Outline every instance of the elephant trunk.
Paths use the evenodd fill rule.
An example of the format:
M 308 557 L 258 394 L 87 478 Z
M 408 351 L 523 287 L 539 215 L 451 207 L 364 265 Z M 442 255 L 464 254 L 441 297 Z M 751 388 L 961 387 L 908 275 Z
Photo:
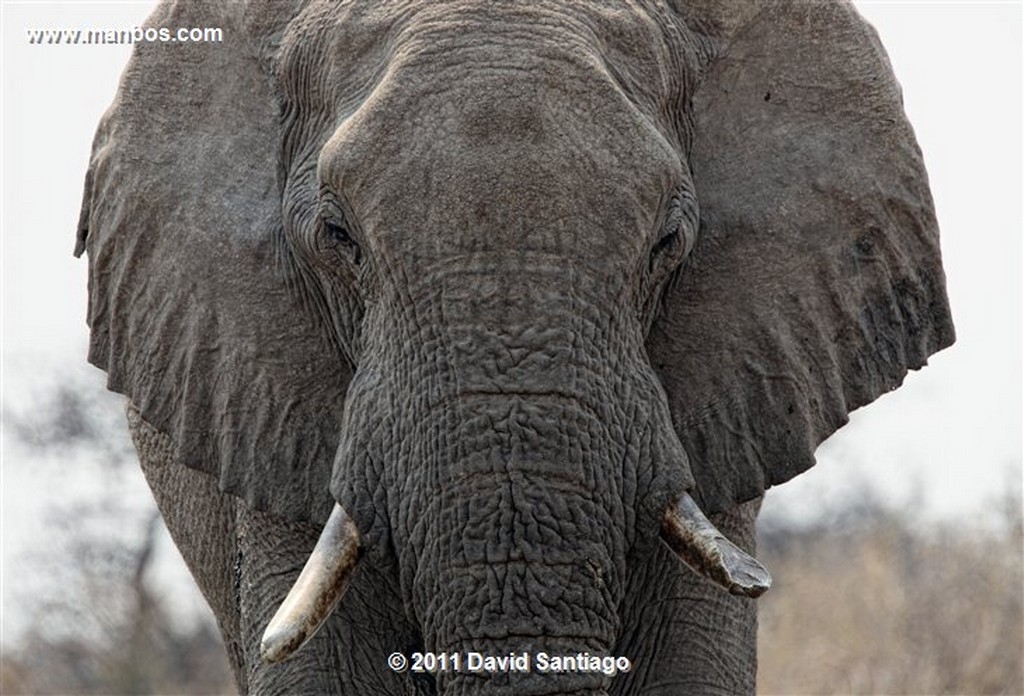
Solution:
M 515 684 L 515 693 L 600 693 L 610 684 L 610 676 L 599 670 L 550 671 L 544 657 L 587 654 L 599 657 L 611 656 L 618 628 L 616 616 L 625 580 L 625 557 L 635 516 L 628 506 L 636 486 L 632 473 L 623 481 L 624 446 L 610 443 L 599 417 L 573 398 L 548 394 L 463 395 L 458 399 L 455 446 L 449 458 L 427 464 L 438 471 L 437 487 L 427 493 L 406 547 L 416 550 L 405 567 L 405 581 L 429 651 L 461 655 L 461 670 L 438 673 L 439 692 L 449 694 L 488 692 Z
M 611 685 L 609 670 L 549 670 L 540 655 L 614 657 L 619 612 L 627 577 L 627 555 L 640 538 L 654 540 L 666 505 L 690 473 L 672 428 L 667 403 L 645 356 L 640 330 L 626 312 L 602 305 L 592 279 L 577 276 L 574 287 L 567 283 L 568 272 L 556 272 L 538 262 L 515 274 L 499 269 L 487 275 L 453 272 L 437 280 L 444 339 L 428 357 L 445 365 L 430 382 L 422 382 L 425 395 L 407 401 L 411 413 L 400 420 L 416 424 L 407 449 L 414 456 L 403 465 L 403 492 L 388 501 L 390 522 L 402 574 L 401 583 L 428 651 L 494 659 L 472 670 L 438 673 L 440 694 L 486 693 L 550 693 L 601 693 Z M 506 665 L 500 659 L 525 654 L 528 665 Z M 425 373 L 410 357 L 411 372 Z

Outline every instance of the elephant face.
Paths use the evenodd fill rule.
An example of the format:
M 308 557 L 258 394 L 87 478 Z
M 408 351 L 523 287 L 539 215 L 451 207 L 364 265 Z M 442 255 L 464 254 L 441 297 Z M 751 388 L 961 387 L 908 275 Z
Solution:
M 367 535 L 370 548 L 392 544 L 402 564 L 403 588 L 431 649 L 471 649 L 510 632 L 535 643 L 545 636 L 561 635 L 559 650 L 611 651 L 627 557 L 639 538 L 653 544 L 669 498 L 690 482 L 687 460 L 672 427 L 668 405 L 643 344 L 659 292 L 697 235 L 696 197 L 680 143 L 687 139 L 685 124 L 666 117 L 701 70 L 692 41 L 668 46 L 669 21 L 622 12 L 606 17 L 594 7 L 440 6 L 409 8 L 395 3 L 382 10 L 347 6 L 285 36 L 280 65 L 281 90 L 287 96 L 285 218 L 287 244 L 353 367 L 332 486 Z M 303 89 L 321 75 L 344 74 L 344 67 L 380 60 L 381 45 L 391 57 L 382 71 L 357 70 L 366 79 L 329 81 L 319 90 Z M 501 567 L 511 606 L 477 575 L 483 566 Z M 664 94 L 632 94 L 634 84 L 663 86 Z M 309 39 L 310 31 L 335 38 L 325 47 Z M 615 49 L 602 48 L 594 32 L 598 26 Z M 481 617 L 470 626 L 453 619 L 474 613 Z M 545 605 L 528 605 L 562 587 Z
M 886 59 L 870 30 L 847 4 L 641 3 L 429 3 L 412 2 L 190 7 L 167 5 L 150 21 L 161 26 L 233 26 L 233 45 L 140 46 L 96 138 L 77 249 L 90 251 L 90 359 L 110 373 L 110 387 L 128 394 L 144 418 L 171 437 L 178 462 L 218 477 L 222 488 L 258 509 L 297 520 L 331 521 L 298 596 L 288 598 L 273 657 L 290 652 L 340 597 L 358 553 L 394 559 L 404 610 L 430 650 L 611 652 L 620 630 L 629 566 L 658 549 L 659 534 L 699 572 L 738 593 L 755 594 L 766 586 L 760 566 L 720 536 L 701 514 L 729 509 L 811 466 L 814 448 L 856 408 L 890 389 L 953 339 L 927 180 Z M 572 688 L 602 688 L 601 674 Z
M 321 275 L 321 292 L 333 298 L 327 318 L 354 364 L 363 324 L 349 320 L 350 311 L 334 311 L 350 302 L 364 309 L 367 296 L 384 304 L 412 278 L 435 278 L 444 265 L 473 272 L 483 264 L 510 271 L 528 263 L 545 268 L 563 288 L 576 279 L 596 286 L 589 302 L 628 321 L 638 316 L 646 334 L 659 289 L 697 238 L 696 197 L 685 148 L 692 126 L 680 106 L 703 70 L 693 35 L 670 35 L 670 18 L 585 7 L 478 8 L 472 4 L 414 8 L 395 2 L 386 8 L 347 7 L 315 17 L 315 30 L 303 23 L 285 36 L 279 63 L 279 91 L 285 95 L 285 226 L 291 249 Z M 312 90 L 321 75 L 339 76 Z

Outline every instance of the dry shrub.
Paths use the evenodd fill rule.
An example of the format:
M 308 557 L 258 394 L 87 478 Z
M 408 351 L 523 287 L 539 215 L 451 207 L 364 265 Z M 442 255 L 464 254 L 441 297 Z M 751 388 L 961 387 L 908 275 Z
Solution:
M 42 634 L 33 634 L 21 641 L 16 651 L 4 656 L 0 665 L 0 693 L 7 695 L 64 695 L 79 694 L 112 695 L 165 694 L 234 694 L 235 689 L 229 673 L 220 637 L 208 626 L 200 625 L 187 632 L 172 630 L 160 625 L 132 626 L 121 626 L 122 634 L 109 642 L 86 640 L 73 636 L 57 640 Z
M 1004 523 L 998 530 L 980 531 L 963 526 L 919 527 L 881 509 L 866 510 L 844 531 L 833 526 L 797 532 L 775 529 L 763 540 L 760 555 L 773 572 L 775 587 L 760 600 L 759 692 L 765 694 L 1024 694 L 1024 611 L 1022 607 L 1022 532 L 1019 500 L 1006 506 Z
M 219 694 L 235 692 L 223 644 L 209 612 L 188 622 L 161 592 L 156 559 L 158 540 L 166 534 L 151 498 L 139 496 L 139 473 L 125 427 L 122 401 L 70 378 L 22 409 L 20 413 L 3 411 L 5 431 L 20 448 L 12 448 L 4 466 L 28 468 L 51 475 L 45 479 L 54 501 L 33 551 L 24 551 L 4 573 L 32 578 L 13 593 L 5 587 L 3 612 L 5 632 L 0 662 L 0 694 Z M 73 487 L 84 482 L 86 473 L 105 484 L 84 498 Z M 12 636 L 6 630 L 12 614 L 27 626 Z M 75 468 L 74 476 L 62 470 Z
M 30 626 L 0 655 L 0 692 L 6 696 L 18 694 L 223 694 L 235 692 L 221 639 L 211 619 L 183 622 L 152 586 L 154 546 L 162 526 L 154 510 L 150 515 L 140 542 L 128 543 L 118 538 L 100 540 L 94 536 L 76 536 L 69 527 L 56 536 L 65 565 L 57 566 L 43 554 L 50 577 L 39 595 L 20 599 L 26 604 L 22 608 L 31 618 Z

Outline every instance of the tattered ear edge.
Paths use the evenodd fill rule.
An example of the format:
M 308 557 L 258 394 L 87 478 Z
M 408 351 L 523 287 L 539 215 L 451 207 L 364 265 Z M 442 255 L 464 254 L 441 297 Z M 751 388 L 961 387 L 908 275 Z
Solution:
M 661 315 L 648 335 L 648 353 L 668 395 L 675 428 L 689 456 L 697 484 L 694 496 L 708 515 L 754 498 L 812 466 L 817 445 L 848 421 L 848 413 L 900 385 L 908 370 L 922 368 L 930 355 L 954 342 L 933 206 L 921 155 L 903 111 L 900 91 L 876 34 L 847 3 L 774 3 L 751 15 L 718 43 L 723 47 L 693 100 L 694 140 L 690 161 L 701 209 L 701 229 L 696 248 L 666 291 Z
M 281 198 L 278 185 L 279 114 L 267 71 L 265 30 L 284 27 L 283 11 L 253 12 L 239 4 L 161 4 L 146 25 L 223 27 L 224 43 L 137 44 L 114 103 L 101 122 L 93 147 L 77 234 L 76 254 L 89 253 L 89 361 L 108 372 L 108 388 L 126 395 L 144 419 L 172 440 L 174 461 L 216 477 L 221 490 L 244 499 L 251 507 L 291 519 L 324 522 L 333 504 L 327 487 L 339 435 L 348 370 L 290 288 L 287 264 L 280 263 Z

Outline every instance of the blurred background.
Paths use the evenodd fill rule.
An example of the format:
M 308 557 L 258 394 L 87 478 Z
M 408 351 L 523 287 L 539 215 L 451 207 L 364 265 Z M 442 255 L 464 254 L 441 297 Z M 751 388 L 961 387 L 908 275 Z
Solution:
M 1024 694 L 1024 668 L 1021 487 L 1022 11 L 1020 3 L 861 2 L 855 4 L 879 31 L 904 90 L 905 103 L 928 165 L 943 237 L 943 250 L 958 340 L 899 390 L 854 413 L 850 423 L 818 449 L 818 467 L 767 495 L 760 523 L 760 556 L 773 572 L 776 586 L 761 600 L 759 692 L 768 694 Z M 122 398 L 104 391 L 104 375 L 86 364 L 85 261 L 70 256 L 94 125 L 112 99 L 130 46 L 29 45 L 26 30 L 44 28 L 134 28 L 150 13 L 152 2 L 74 2 L 3 3 L 2 338 L 2 454 L 0 690 L 3 694 L 232 693 L 232 687 L 215 626 L 159 519 L 128 442 Z

